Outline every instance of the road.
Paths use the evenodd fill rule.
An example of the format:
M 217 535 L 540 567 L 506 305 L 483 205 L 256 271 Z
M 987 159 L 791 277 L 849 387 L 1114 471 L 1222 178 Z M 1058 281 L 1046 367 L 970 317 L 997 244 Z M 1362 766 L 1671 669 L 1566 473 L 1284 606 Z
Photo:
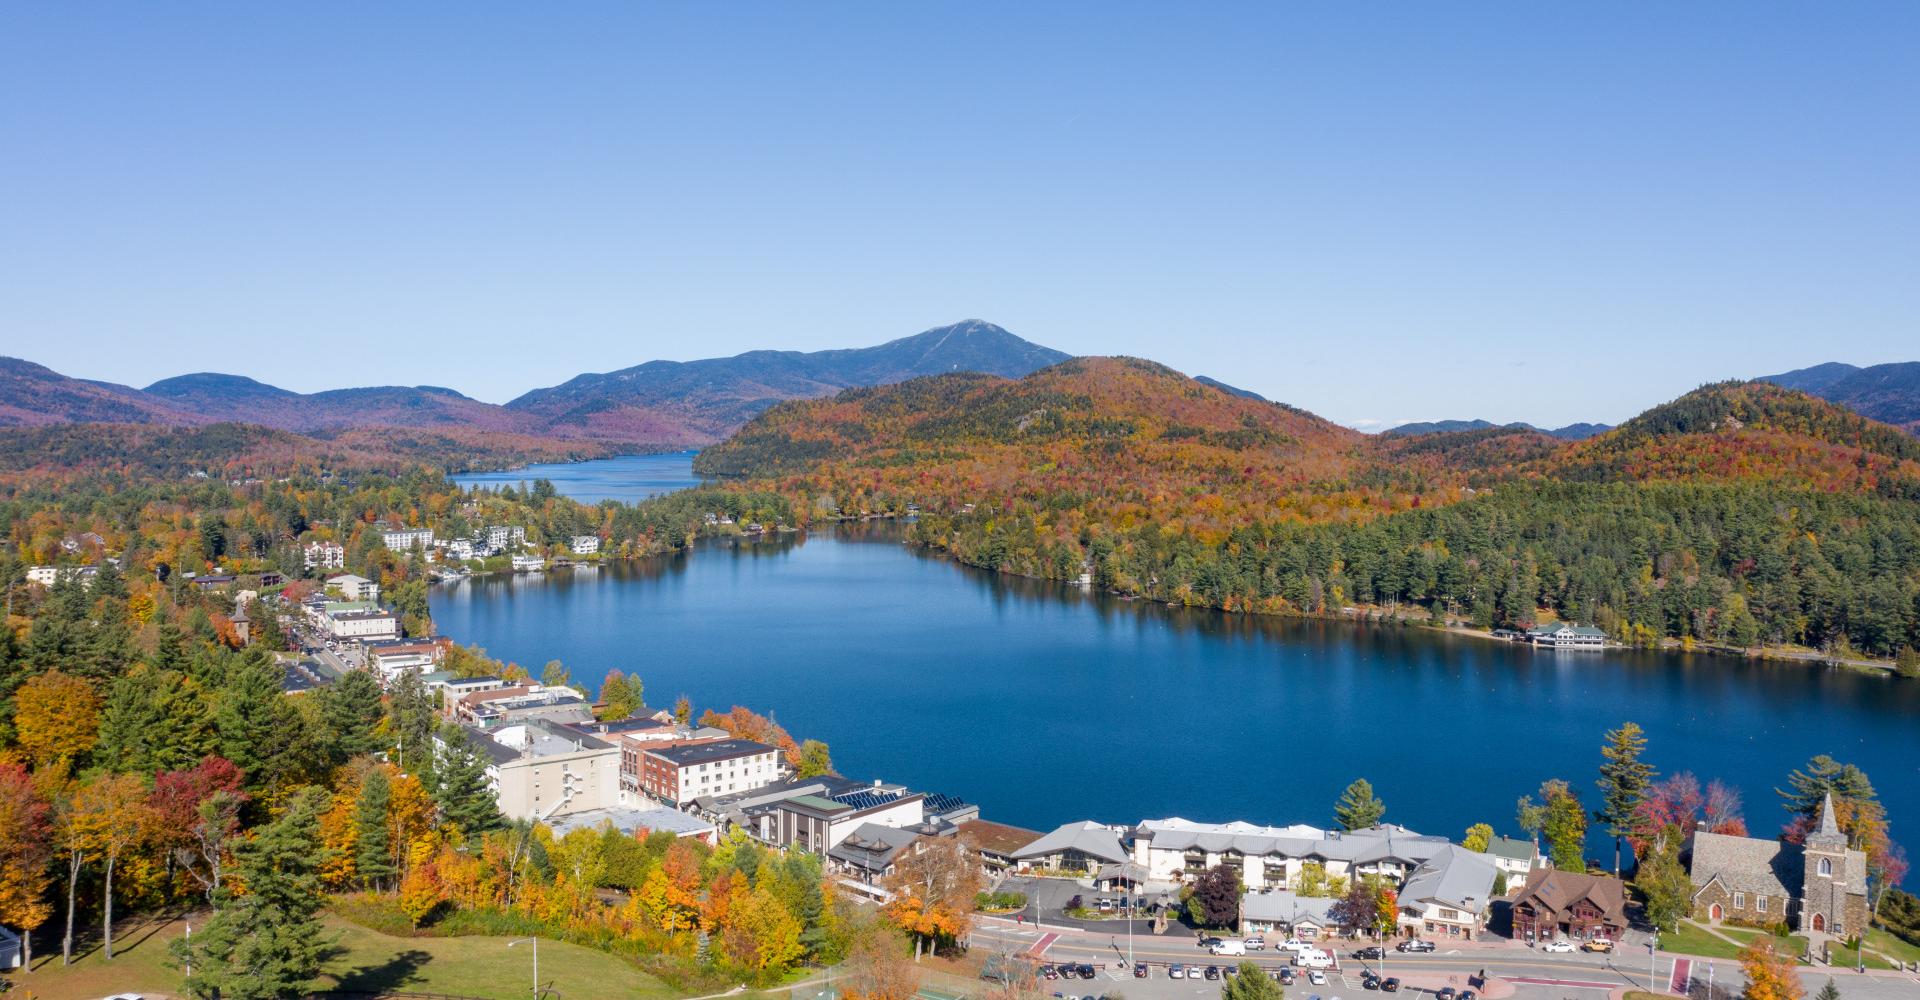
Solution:
M 1418 955 L 1389 952 L 1386 963 L 1356 961 L 1341 951 L 1339 972 L 1330 972 L 1325 986 L 1309 985 L 1304 975 L 1288 991 L 1289 997 L 1353 1000 L 1365 991 L 1359 976 L 1364 968 L 1403 980 L 1407 1000 L 1431 1000 L 1430 991 L 1446 986 L 1462 989 L 1480 972 L 1511 982 L 1516 1000 L 1601 1000 L 1614 988 L 1646 989 L 1649 975 L 1645 954 L 1608 956 L 1548 954 L 1512 946 L 1467 945 L 1450 950 L 1442 943 L 1440 952 Z M 1237 964 L 1243 959 L 1211 956 L 1195 946 L 1193 938 L 1145 935 L 1145 921 L 1138 924 L 1132 945 L 1134 960 L 1150 963 L 1150 977 L 1135 979 L 1121 964 L 1127 959 L 1128 942 L 1123 923 L 1119 935 L 1073 928 L 1023 925 L 997 918 L 979 918 L 973 936 L 973 947 L 1017 955 L 1038 949 L 1046 962 L 1085 962 L 1100 968 L 1094 980 L 1060 980 L 1041 983 L 1044 990 L 1072 997 L 1097 997 L 1122 991 L 1129 1000 L 1182 1000 L 1219 996 L 1222 982 L 1168 978 L 1167 963 L 1204 966 Z M 1920 979 L 1864 976 L 1845 971 L 1808 970 L 1803 974 L 1810 996 L 1832 973 L 1846 1000 L 1913 1000 L 1920 997 Z M 1737 962 L 1715 961 L 1715 991 L 1737 991 L 1742 984 Z M 1285 964 L 1284 953 L 1255 952 L 1244 958 L 1272 971 Z M 1676 955 L 1657 955 L 1658 992 L 1664 992 Z M 1694 978 L 1706 980 L 1706 961 L 1695 959 Z

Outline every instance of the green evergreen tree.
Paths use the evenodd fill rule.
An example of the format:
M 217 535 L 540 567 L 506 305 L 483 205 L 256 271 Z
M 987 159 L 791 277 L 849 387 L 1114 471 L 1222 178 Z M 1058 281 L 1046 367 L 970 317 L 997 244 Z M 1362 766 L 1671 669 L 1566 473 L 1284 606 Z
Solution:
M 183 986 L 195 1000 L 266 1000 L 303 996 L 318 973 L 327 943 L 317 914 L 325 898 L 318 874 L 322 854 L 317 817 L 325 802 L 324 792 L 308 788 L 293 796 L 282 816 L 258 828 L 254 836 L 236 841 L 232 848 L 234 867 L 247 891 L 239 895 L 224 886 L 216 891 L 214 916 L 189 939 L 178 939 L 170 946 L 174 964 L 192 969 Z
M 1354 780 L 1345 790 L 1335 807 L 1335 818 L 1342 830 L 1355 830 L 1368 828 L 1378 824 L 1385 813 L 1385 804 L 1377 798 L 1369 781 L 1363 778 Z
M 1680 859 L 1680 851 L 1683 834 L 1677 826 L 1670 825 L 1653 838 L 1646 856 L 1640 862 L 1633 885 L 1643 899 L 1647 920 L 1662 931 L 1676 931 L 1681 918 L 1688 914 L 1693 887 L 1691 880 Z
M 325 725 L 335 764 L 340 764 L 353 757 L 378 751 L 384 747 L 377 729 L 385 713 L 381 701 L 380 685 L 369 670 L 349 670 L 340 680 L 320 690 L 321 717 Z
M 281 776 L 278 749 L 285 745 L 286 733 L 293 723 L 292 713 L 285 704 L 281 689 L 284 672 L 265 652 L 250 651 L 233 664 L 230 676 L 221 688 L 215 719 L 220 754 L 235 763 L 247 775 L 250 786 L 270 785 Z
M 434 788 L 432 739 L 436 726 L 436 715 L 431 695 L 418 673 L 407 669 L 395 680 L 386 705 L 388 726 L 396 751 L 396 764 L 418 776 L 426 788 Z
M 1602 806 L 1594 812 L 1594 819 L 1606 825 L 1615 847 L 1614 876 L 1619 877 L 1622 865 L 1622 842 L 1634 829 L 1637 812 L 1648 787 L 1656 776 L 1655 770 L 1641 759 L 1647 742 L 1640 726 L 1630 721 L 1605 734 L 1598 784 L 1602 795 Z
M 470 840 L 505 826 L 495 796 L 488 786 L 486 772 L 488 762 L 458 726 L 449 722 L 442 728 L 440 738 L 443 748 L 439 753 L 435 768 L 437 779 L 433 792 L 442 820 L 455 826 Z
M 1816 994 L 1814 1000 L 1840 1000 L 1841 994 L 1833 978 L 1829 976 L 1824 984 Z
M 388 825 L 391 796 L 391 785 L 384 768 L 370 768 L 363 779 L 355 810 L 355 873 L 366 888 L 378 891 L 384 887 L 396 871 Z

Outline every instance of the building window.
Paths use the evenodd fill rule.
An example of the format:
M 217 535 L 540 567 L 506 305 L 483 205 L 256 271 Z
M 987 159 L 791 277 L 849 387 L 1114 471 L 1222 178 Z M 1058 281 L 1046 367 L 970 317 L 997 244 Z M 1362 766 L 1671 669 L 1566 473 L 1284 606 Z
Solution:
M 1832 863 L 1830 858 L 1821 858 L 1818 867 L 1819 875 L 1825 877 L 1832 875 Z
M 1764 913 L 1768 911 L 1768 898 L 1764 895 L 1760 895 L 1756 897 L 1755 907 L 1758 912 Z
M 1733 906 L 1737 909 L 1744 909 L 1746 906 L 1746 894 L 1743 892 L 1735 892 L 1733 899 Z

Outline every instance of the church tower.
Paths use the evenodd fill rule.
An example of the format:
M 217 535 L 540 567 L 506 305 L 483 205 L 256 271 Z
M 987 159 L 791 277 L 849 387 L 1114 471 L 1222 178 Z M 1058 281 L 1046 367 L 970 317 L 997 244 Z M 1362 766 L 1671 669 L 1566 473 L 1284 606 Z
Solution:
M 1817 829 L 1806 837 L 1803 850 L 1804 872 L 1800 931 L 1842 936 L 1866 929 L 1845 927 L 1846 901 L 1849 891 L 1860 892 L 1864 887 L 1846 885 L 1848 841 L 1837 825 L 1831 792 L 1824 797 Z

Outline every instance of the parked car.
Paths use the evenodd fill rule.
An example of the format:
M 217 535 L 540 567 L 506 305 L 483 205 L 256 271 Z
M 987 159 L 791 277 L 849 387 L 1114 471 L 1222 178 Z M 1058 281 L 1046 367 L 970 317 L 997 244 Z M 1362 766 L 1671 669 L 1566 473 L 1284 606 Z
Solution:
M 1096 977 L 1097 971 L 1093 965 L 1089 964 L 1081 964 L 1077 967 L 1077 971 L 1081 978 L 1085 980 L 1091 980 Z
M 1385 949 L 1379 946 L 1367 946 L 1352 952 L 1352 957 L 1363 960 L 1377 960 L 1385 958 Z
M 1184 966 L 1177 963 L 1169 965 L 1169 971 L 1168 975 L 1170 979 L 1184 979 L 1186 974 Z
M 1318 986 L 1324 986 L 1327 982 L 1327 978 L 1325 974 L 1318 970 L 1309 971 L 1308 980 L 1311 985 Z
M 1144 962 L 1138 962 L 1134 965 L 1133 972 L 1134 979 L 1144 979 L 1149 978 L 1150 972 L 1148 964 Z
M 1205 979 L 1212 981 L 1218 980 L 1222 977 L 1218 966 L 1210 965 L 1205 968 L 1204 975 Z
M 1362 974 L 1362 985 L 1365 990 L 1379 990 L 1380 978 L 1370 970 Z
M 1564 939 L 1559 939 L 1549 942 L 1542 946 L 1542 950 L 1549 953 L 1573 953 L 1576 949 L 1572 942 Z
M 1399 979 L 1395 977 L 1387 977 L 1381 981 L 1381 991 L 1391 993 L 1399 991 L 1401 984 Z
M 1251 936 L 1244 939 L 1242 943 L 1247 950 L 1252 951 L 1260 951 L 1265 950 L 1266 944 L 1263 938 L 1256 936 Z
M 1398 944 L 1396 950 L 1403 953 L 1429 953 L 1435 951 L 1436 946 L 1433 942 L 1422 939 L 1412 939 Z
M 1326 969 L 1333 968 L 1335 963 L 1332 953 L 1316 949 L 1298 952 L 1292 961 L 1295 966 L 1314 969 Z
M 1456 1000 L 1457 992 L 1455 988 L 1449 986 L 1442 988 L 1434 993 L 1435 1000 Z
M 1593 953 L 1611 953 L 1614 949 L 1614 944 L 1611 940 L 1603 938 L 1594 938 L 1589 940 L 1582 945 L 1583 950 Z
M 1280 982 L 1284 985 L 1292 985 L 1296 979 L 1296 975 L 1291 968 L 1281 968 L 1277 975 Z
M 1475 991 L 1471 989 L 1463 989 L 1458 994 L 1455 1000 L 1477 1000 L 1477 995 Z

